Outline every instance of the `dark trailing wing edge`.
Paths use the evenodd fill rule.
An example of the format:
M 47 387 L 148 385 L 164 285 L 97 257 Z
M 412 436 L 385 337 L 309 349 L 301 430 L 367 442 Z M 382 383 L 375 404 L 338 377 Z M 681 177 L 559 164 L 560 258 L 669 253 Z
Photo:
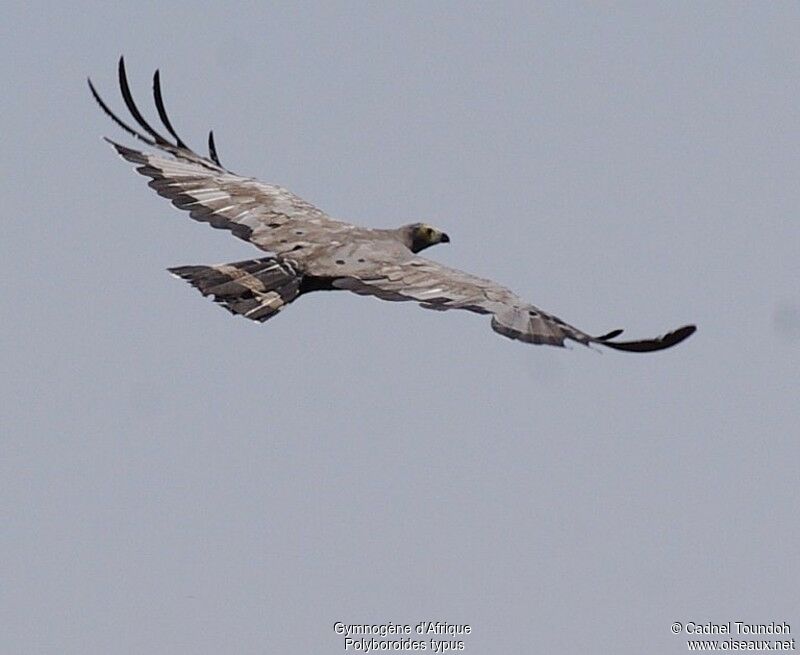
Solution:
M 697 329 L 695 325 L 687 325 L 661 336 L 653 339 L 634 341 L 618 342 L 608 341 L 620 334 L 623 330 L 616 330 L 602 337 L 595 338 L 597 342 L 604 346 L 618 350 L 632 352 L 651 352 L 666 349 L 678 344 L 693 334 Z
M 178 158 L 196 163 L 212 170 L 225 170 L 219 159 L 213 137 L 213 131 L 209 135 L 209 157 L 203 157 L 188 147 L 175 131 L 164 106 L 160 82 L 160 72 L 156 70 L 153 79 L 153 95 L 156 108 L 160 119 L 167 131 L 175 140 L 174 144 L 152 127 L 144 117 L 133 100 L 125 68 L 124 57 L 120 57 L 118 65 L 118 79 L 121 93 L 126 106 L 132 116 L 144 133 L 136 129 L 117 116 L 99 95 L 91 80 L 87 79 L 90 90 L 95 100 L 104 112 L 122 129 L 135 138 L 153 147 L 166 151 Z

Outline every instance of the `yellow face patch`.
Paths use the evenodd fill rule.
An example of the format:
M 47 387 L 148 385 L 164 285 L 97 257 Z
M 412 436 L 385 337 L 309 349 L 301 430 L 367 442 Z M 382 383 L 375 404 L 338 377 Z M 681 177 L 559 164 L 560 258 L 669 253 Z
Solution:
M 430 245 L 434 245 L 440 242 L 440 238 L 442 234 L 440 231 L 427 224 L 421 224 L 417 230 L 417 238 L 420 242 L 425 243 Z
M 410 249 L 415 253 L 434 245 L 441 243 L 447 243 L 450 239 L 444 232 L 429 225 L 424 223 L 412 224 L 410 233 L 411 239 Z

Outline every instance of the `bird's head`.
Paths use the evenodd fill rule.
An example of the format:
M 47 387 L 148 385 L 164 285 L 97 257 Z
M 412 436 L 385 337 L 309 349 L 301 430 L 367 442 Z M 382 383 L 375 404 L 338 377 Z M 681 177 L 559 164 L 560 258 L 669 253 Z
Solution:
M 446 233 L 425 223 L 413 223 L 400 228 L 400 232 L 404 242 L 412 252 L 417 253 L 428 247 L 441 243 L 447 243 L 451 240 Z

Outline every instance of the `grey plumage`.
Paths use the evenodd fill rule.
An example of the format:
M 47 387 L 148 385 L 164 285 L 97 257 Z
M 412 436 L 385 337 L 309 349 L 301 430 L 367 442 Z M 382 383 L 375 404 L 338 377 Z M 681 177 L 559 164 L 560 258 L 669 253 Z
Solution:
M 101 107 L 123 130 L 164 154 L 143 152 L 108 140 L 122 158 L 134 164 L 138 172 L 150 178 L 149 187 L 197 220 L 225 230 L 269 253 L 271 257 L 213 266 L 185 266 L 168 269 L 232 312 L 263 323 L 301 295 L 312 291 L 340 289 L 393 301 L 413 301 L 430 310 L 460 309 L 492 316 L 491 327 L 501 335 L 529 343 L 562 346 L 566 340 L 640 352 L 664 349 L 682 341 L 696 330 L 688 325 L 659 338 L 628 342 L 612 341 L 621 329 L 596 338 L 522 300 L 516 294 L 490 280 L 483 279 L 418 256 L 418 251 L 450 240 L 446 234 L 426 224 L 415 223 L 395 229 L 367 229 L 337 220 L 284 188 L 237 175 L 221 165 L 213 138 L 209 133 L 209 157 L 198 155 L 179 138 L 164 109 L 158 70 L 153 78 L 153 94 L 158 115 L 173 143 L 146 122 L 132 98 L 122 58 L 119 62 L 119 81 L 126 107 L 144 132 L 134 129 L 114 114 L 89 81 L 90 90 Z

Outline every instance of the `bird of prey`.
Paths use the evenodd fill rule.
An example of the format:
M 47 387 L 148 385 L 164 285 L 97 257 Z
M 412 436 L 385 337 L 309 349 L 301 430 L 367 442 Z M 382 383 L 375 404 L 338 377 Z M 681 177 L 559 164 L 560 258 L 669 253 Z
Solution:
M 422 250 L 451 240 L 446 232 L 419 221 L 393 229 L 368 229 L 334 219 L 287 189 L 235 174 L 221 164 L 211 131 L 208 141 L 209 156 L 205 157 L 190 149 L 174 130 L 164 106 L 158 70 L 152 79 L 155 108 L 169 139 L 151 126 L 133 101 L 122 57 L 118 65 L 119 84 L 124 102 L 140 129 L 132 127 L 113 113 L 88 79 L 91 93 L 104 112 L 122 129 L 154 150 L 143 153 L 107 139 L 121 157 L 135 165 L 137 171 L 150 179 L 149 187 L 197 220 L 228 231 L 268 253 L 267 257 L 216 265 L 183 266 L 167 269 L 234 314 L 263 323 L 305 293 L 323 290 L 346 290 L 391 301 L 413 301 L 430 310 L 460 309 L 491 316 L 491 327 L 503 336 L 529 343 L 563 346 L 566 339 L 586 345 L 597 344 L 622 351 L 645 352 L 666 349 L 688 338 L 697 328 L 689 324 L 655 339 L 616 341 L 622 329 L 595 337 L 530 304 L 499 284 L 443 265 L 418 255 Z

